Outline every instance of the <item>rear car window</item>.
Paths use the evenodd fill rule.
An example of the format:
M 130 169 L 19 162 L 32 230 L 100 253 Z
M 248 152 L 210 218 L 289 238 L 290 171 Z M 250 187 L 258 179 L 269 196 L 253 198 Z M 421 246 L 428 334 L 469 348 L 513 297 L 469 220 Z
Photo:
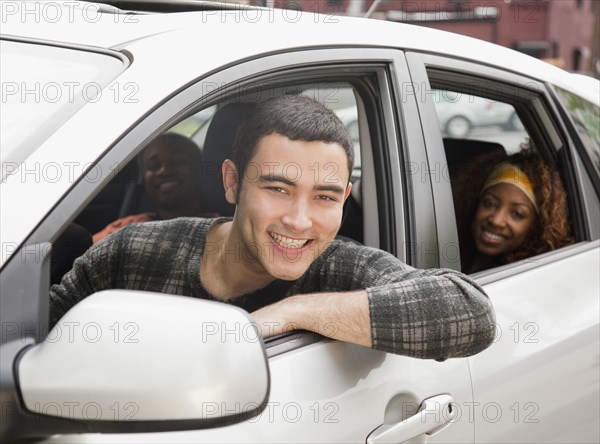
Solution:
M 528 134 L 514 108 L 511 104 L 480 96 L 460 92 L 441 89 L 433 89 L 434 101 L 440 129 L 444 138 L 474 140 L 501 143 L 508 153 L 518 152 L 522 144 L 527 141 Z

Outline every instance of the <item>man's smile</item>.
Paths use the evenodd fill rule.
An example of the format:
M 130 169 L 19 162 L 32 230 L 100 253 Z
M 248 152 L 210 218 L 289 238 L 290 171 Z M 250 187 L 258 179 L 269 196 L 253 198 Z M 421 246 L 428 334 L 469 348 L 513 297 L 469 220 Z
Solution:
M 167 191 L 172 190 L 179 187 L 180 185 L 178 181 L 172 180 L 167 181 L 161 182 L 157 184 L 157 188 L 161 191 Z
M 295 239 L 291 238 L 278 234 L 274 232 L 269 232 L 269 234 L 276 244 L 284 248 L 299 249 L 305 246 L 311 239 Z

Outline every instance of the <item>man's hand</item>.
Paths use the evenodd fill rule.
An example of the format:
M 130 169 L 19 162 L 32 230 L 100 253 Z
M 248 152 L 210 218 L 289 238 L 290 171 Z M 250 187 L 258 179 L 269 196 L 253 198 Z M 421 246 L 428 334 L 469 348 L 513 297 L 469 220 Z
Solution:
M 351 292 L 305 294 L 290 297 L 255 311 L 251 315 L 257 323 L 263 337 L 265 338 L 299 329 L 312 331 L 330 338 L 361 345 L 371 347 L 372 343 L 368 298 L 365 290 Z

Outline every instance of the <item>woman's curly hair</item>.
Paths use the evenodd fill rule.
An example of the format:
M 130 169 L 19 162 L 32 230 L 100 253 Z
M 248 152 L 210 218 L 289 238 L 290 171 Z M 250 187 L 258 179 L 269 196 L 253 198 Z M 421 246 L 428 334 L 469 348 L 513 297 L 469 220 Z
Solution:
M 521 145 L 522 151 L 509 156 L 503 153 L 497 153 L 481 155 L 452 179 L 454 204 L 455 206 L 461 251 L 461 262 L 464 266 L 470 262 L 475 252 L 475 247 L 471 227 L 479 202 L 480 192 L 486 179 L 494 167 L 502 161 L 506 161 L 518 167 L 525 172 L 532 182 L 538 207 L 536 220 L 525 241 L 520 248 L 497 259 L 500 264 L 510 263 L 565 246 L 574 242 L 571 230 L 566 194 L 561 177 L 555 166 L 547 163 L 534 149 L 530 141 Z

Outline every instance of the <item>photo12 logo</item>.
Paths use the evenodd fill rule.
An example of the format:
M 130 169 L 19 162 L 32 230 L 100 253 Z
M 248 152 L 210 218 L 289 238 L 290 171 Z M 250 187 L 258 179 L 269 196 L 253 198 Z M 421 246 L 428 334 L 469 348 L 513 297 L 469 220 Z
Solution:
M 138 18 L 134 13 L 121 11 L 117 8 L 106 5 L 88 2 L 70 1 L 61 2 L 45 1 L 41 2 L 25 1 L 0 1 L 1 22 L 4 24 L 16 20 L 23 23 L 54 24 L 61 24 L 81 22 L 92 23 L 96 23 L 103 19 L 115 23 L 138 23 Z
M 134 82 L 119 83 L 115 82 L 105 88 L 97 82 L 64 81 L 60 82 L 54 81 L 47 82 L 35 81 L 2 81 L 1 86 L 1 96 L 3 105 L 17 102 L 24 103 L 45 103 L 49 104 L 64 103 L 73 103 L 80 101 L 95 103 L 101 100 L 104 94 L 115 103 L 138 103 L 136 95 L 139 91 L 139 86 Z
M 60 342 L 72 344 L 78 342 L 97 343 L 102 340 L 112 343 L 132 344 L 136 344 L 140 342 L 138 334 L 140 333 L 140 327 L 138 323 L 130 321 L 124 322 L 114 322 L 108 323 L 92 321 L 84 322 L 85 323 L 68 321 L 58 323 L 50 330 L 47 324 L 39 324 L 37 323 L 30 325 L 24 322 L 19 323 L 15 322 L 2 322 L 0 330 L 2 343 L 9 341 L 18 341 L 25 343 L 29 338 L 37 336 L 38 332 L 51 330 L 43 340 L 48 343 L 56 343 Z
M 311 21 L 315 23 L 333 24 L 338 22 L 337 14 L 342 13 L 342 8 L 332 2 L 328 2 L 315 0 L 312 4 L 302 4 L 300 0 L 294 1 L 287 0 L 284 7 L 277 7 L 269 6 L 269 2 L 263 7 L 257 8 L 239 1 L 233 2 L 227 2 L 227 7 L 205 11 L 201 19 L 203 24 L 211 21 L 218 20 L 222 23 L 232 22 L 237 23 L 272 23 L 276 20 L 283 19 L 286 23 L 291 24 L 297 23 L 302 20 L 304 12 L 314 12 L 310 16 Z M 356 0 L 349 0 L 352 2 Z

